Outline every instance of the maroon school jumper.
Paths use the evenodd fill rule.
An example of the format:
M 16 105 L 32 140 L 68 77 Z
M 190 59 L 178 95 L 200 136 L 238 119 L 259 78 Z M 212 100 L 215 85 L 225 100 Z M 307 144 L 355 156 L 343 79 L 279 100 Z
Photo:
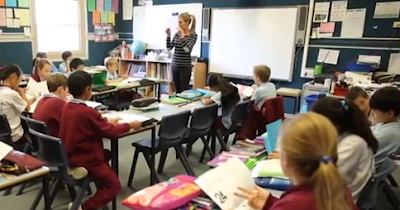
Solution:
M 279 199 L 271 195 L 268 198 L 263 210 L 317 210 L 316 205 L 316 199 L 312 187 L 305 184 L 301 184 L 296 186 L 295 186 L 290 189 L 283 194 Z M 346 194 L 348 199 L 348 201 L 352 210 L 358 210 L 358 207 L 353 203 L 353 199 L 351 193 L 347 190 Z
M 37 82 L 41 82 L 41 79 L 39 75 L 37 74 L 33 74 L 32 76 L 31 74 L 31 78 L 35 80 Z
M 46 123 L 51 135 L 57 137 L 59 137 L 59 132 L 61 116 L 64 106 L 66 103 L 66 101 L 62 100 L 55 95 L 53 94 L 45 94 L 43 98 L 38 102 L 34 111 L 32 118 L 43 122 Z
M 116 197 L 121 190 L 121 184 L 118 177 L 108 164 L 109 159 L 105 153 L 102 138 L 116 139 L 122 134 L 130 130 L 130 124 L 110 124 L 107 120 L 103 118 L 97 110 L 87 106 L 83 101 L 75 99 L 65 105 L 62 113 L 60 131 L 60 137 L 63 141 L 65 145 L 70 166 L 76 167 L 81 166 L 87 169 L 91 178 L 96 182 L 101 184 L 102 188 L 97 190 L 97 192 L 82 205 L 82 210 L 92 210 L 100 208 L 106 205 Z

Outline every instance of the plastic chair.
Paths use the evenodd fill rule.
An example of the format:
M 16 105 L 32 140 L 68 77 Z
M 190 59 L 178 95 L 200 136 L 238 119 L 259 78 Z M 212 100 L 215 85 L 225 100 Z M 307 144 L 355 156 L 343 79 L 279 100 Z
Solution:
M 13 142 L 11 138 L 11 129 L 9 123 L 5 114 L 1 113 L 0 114 L 0 141 L 9 145 L 15 148 L 15 144 Z
M 161 160 L 165 162 L 165 160 L 167 153 L 170 148 L 174 148 L 179 158 L 187 173 L 194 176 L 195 174 L 189 163 L 183 147 L 184 140 L 187 135 L 187 127 L 191 113 L 190 111 L 185 111 L 173 115 L 165 116 L 162 118 L 158 134 L 158 138 L 156 139 L 155 154 L 161 152 Z M 135 151 L 128 180 L 128 186 L 132 187 L 132 183 L 137 162 L 138 161 L 139 153 L 143 153 L 143 155 L 149 168 L 155 172 L 155 168 L 150 164 L 151 152 L 151 139 L 147 139 L 139 142 L 132 143 L 132 146 L 135 147 Z M 156 181 L 159 182 L 158 178 L 156 176 Z M 160 164 L 164 165 L 165 164 L 160 161 Z
M 73 203 L 71 210 L 77 210 L 81 204 L 84 198 L 89 187 L 89 185 L 92 180 L 87 176 L 79 180 L 74 179 L 73 177 L 68 174 L 68 161 L 65 149 L 62 143 L 61 139 L 44 134 L 43 134 L 32 129 L 29 129 L 30 134 L 36 137 L 38 143 L 37 158 L 47 163 L 50 168 L 55 168 L 58 170 L 51 170 L 52 174 L 55 179 L 52 188 L 50 192 L 50 202 L 53 202 L 58 192 L 59 187 L 61 186 L 62 182 L 66 183 L 71 199 Z M 42 189 L 41 189 L 38 194 L 34 201 L 34 206 L 37 207 L 41 197 Z M 75 186 L 78 186 L 79 188 L 78 192 L 75 191 Z M 106 206 L 102 209 L 108 209 Z

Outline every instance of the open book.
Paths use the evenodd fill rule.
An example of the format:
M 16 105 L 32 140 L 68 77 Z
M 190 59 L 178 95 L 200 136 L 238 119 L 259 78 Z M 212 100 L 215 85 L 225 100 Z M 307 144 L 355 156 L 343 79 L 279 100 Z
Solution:
M 145 116 L 133 114 L 128 111 L 117 112 L 115 111 L 113 112 L 109 112 L 102 115 L 103 117 L 111 119 L 120 118 L 121 120 L 117 122 L 120 123 L 128 123 L 136 120 L 137 121 L 142 122 L 142 123 L 151 119 L 151 118 Z

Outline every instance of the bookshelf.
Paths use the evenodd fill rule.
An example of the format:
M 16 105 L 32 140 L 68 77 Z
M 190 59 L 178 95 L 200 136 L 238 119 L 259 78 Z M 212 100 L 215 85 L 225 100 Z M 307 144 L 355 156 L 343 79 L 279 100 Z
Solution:
M 174 88 L 172 80 L 171 67 L 171 61 L 160 60 L 152 61 L 154 60 L 136 59 L 125 59 L 119 58 L 119 75 L 128 75 L 132 77 L 150 77 L 165 80 L 161 86 L 161 93 L 174 93 Z M 207 69 L 207 64 L 203 62 L 194 62 L 193 65 L 192 75 L 190 83 L 193 88 L 201 88 L 206 85 Z M 152 87 L 146 87 L 146 96 L 149 96 L 153 95 Z

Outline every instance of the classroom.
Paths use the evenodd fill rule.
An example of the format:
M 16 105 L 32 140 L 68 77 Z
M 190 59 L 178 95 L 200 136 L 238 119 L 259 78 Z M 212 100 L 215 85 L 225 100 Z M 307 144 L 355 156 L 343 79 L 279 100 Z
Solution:
M 400 90 L 400 1 L 392 0 L 257 0 L 197 0 L 0 0 L 0 210 L 46 209 L 61 210 L 277 210 L 400 210 L 400 169 Z

